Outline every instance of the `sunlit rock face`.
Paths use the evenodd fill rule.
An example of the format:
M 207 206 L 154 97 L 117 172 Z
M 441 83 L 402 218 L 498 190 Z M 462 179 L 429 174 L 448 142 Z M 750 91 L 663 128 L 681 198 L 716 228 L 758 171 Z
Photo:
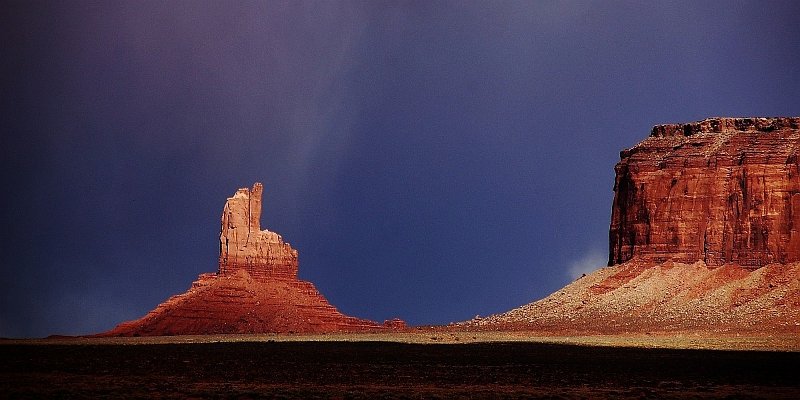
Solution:
M 616 166 L 615 196 L 612 211 L 609 265 L 619 264 L 634 258 L 656 262 L 672 261 L 686 263 L 702 261 L 710 267 L 730 263 L 755 268 L 772 263 L 788 263 L 800 260 L 800 122 L 800 118 L 713 118 L 693 123 L 654 126 L 650 137 L 630 149 L 621 151 L 621 160 Z
M 251 189 L 243 188 L 237 190 L 233 197 L 228 198 L 223 210 L 221 219 L 220 238 L 219 275 L 223 276 L 235 273 L 239 270 L 245 270 L 253 279 L 296 279 L 298 270 L 298 253 L 276 233 L 268 230 L 261 230 L 260 226 L 263 186 L 257 182 Z
M 298 253 L 276 233 L 260 228 L 263 186 L 257 182 L 251 189 L 241 188 L 225 203 L 221 219 L 219 269 L 217 273 L 201 274 L 187 292 L 171 297 L 140 319 L 119 324 L 115 329 L 98 336 L 140 336 L 280 333 L 312 333 L 378 331 L 390 329 L 403 329 L 405 325 L 399 320 L 383 325 L 371 321 L 348 316 L 341 313 L 322 296 L 312 283 L 298 279 Z

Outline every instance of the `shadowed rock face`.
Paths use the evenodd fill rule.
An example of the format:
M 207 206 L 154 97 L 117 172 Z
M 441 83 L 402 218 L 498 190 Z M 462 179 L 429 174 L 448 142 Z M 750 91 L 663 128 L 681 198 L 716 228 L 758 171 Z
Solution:
M 692 123 L 655 126 L 649 138 L 630 149 L 621 152 L 621 160 L 616 167 L 615 195 L 612 212 L 609 265 L 619 264 L 634 258 L 658 262 L 671 261 L 686 263 L 702 261 L 710 267 L 731 263 L 754 268 L 773 263 L 787 263 L 800 261 L 800 124 L 800 118 L 712 118 Z
M 226 201 L 221 218 L 219 267 L 217 274 L 201 274 L 188 291 L 171 297 L 140 319 L 123 323 L 112 330 L 97 336 L 156 336 L 169 335 L 247 333 L 313 333 L 367 331 L 386 329 L 374 322 L 347 316 L 341 313 L 322 296 L 312 283 L 297 279 L 298 265 L 298 253 L 276 233 L 260 229 L 263 185 L 257 183 L 250 189 L 242 188 Z M 394 320 L 385 327 L 401 330 L 404 325 Z

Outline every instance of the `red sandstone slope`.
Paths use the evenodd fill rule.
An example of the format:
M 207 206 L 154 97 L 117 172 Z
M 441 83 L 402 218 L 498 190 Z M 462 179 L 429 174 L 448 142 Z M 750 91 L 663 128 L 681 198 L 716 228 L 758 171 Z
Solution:
M 631 262 L 604 268 L 581 278 L 543 299 L 506 312 L 481 319 L 477 318 L 461 325 L 476 328 L 498 330 L 538 330 L 559 333 L 630 333 L 684 331 L 747 333 L 769 332 L 800 333 L 800 263 L 785 265 L 773 264 L 754 270 L 733 265 L 709 268 L 702 262 L 687 264 L 669 262 L 656 265 Z
M 141 319 L 124 323 L 99 336 L 142 336 L 231 333 L 317 333 L 347 331 L 379 330 L 385 328 L 374 322 L 343 315 L 324 298 L 310 282 L 297 279 L 298 253 L 276 233 L 260 229 L 262 184 L 256 183 L 252 189 L 240 189 L 226 202 L 221 221 L 219 270 L 217 274 L 202 274 L 187 292 L 170 298 Z
M 544 299 L 504 313 L 458 325 L 491 329 L 535 329 L 553 331 L 618 333 L 656 331 L 785 332 L 800 333 L 800 150 L 800 118 L 714 118 L 690 124 L 656 126 L 648 139 L 621 153 L 621 160 L 618 164 L 610 234 L 610 265 L 578 280 Z

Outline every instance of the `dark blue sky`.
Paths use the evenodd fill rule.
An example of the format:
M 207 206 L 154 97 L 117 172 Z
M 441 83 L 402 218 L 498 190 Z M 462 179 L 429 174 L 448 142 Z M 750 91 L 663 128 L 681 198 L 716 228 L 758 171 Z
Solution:
M 655 123 L 692 121 L 712 116 L 800 115 L 800 3 L 794 1 L 712 2 L 327 2 L 9 2 L 0 14 L 0 131 L 2 135 L 2 269 L 5 284 L 0 297 L 0 337 L 95 333 L 141 316 L 171 295 L 184 292 L 199 273 L 216 270 L 219 217 L 226 198 L 239 188 L 260 180 L 265 186 L 263 226 L 279 233 L 300 252 L 300 277 L 311 281 L 343 312 L 380 321 L 397 316 L 415 324 L 445 323 L 506 310 L 540 298 L 568 283 L 572 275 L 605 264 L 614 168 L 620 150 L 643 139 Z

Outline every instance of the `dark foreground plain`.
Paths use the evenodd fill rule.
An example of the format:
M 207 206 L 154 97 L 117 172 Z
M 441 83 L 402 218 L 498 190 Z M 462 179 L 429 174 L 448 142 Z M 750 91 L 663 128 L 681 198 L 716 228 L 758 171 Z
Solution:
M 0 398 L 309 398 L 698 398 L 800 398 L 800 352 L 692 350 L 587 346 L 523 342 L 502 342 L 447 344 L 427 344 L 372 341 L 351 342 L 343 341 L 245 342 L 134 344 L 93 343 L 81 344 L 28 344 L 0 343 Z

